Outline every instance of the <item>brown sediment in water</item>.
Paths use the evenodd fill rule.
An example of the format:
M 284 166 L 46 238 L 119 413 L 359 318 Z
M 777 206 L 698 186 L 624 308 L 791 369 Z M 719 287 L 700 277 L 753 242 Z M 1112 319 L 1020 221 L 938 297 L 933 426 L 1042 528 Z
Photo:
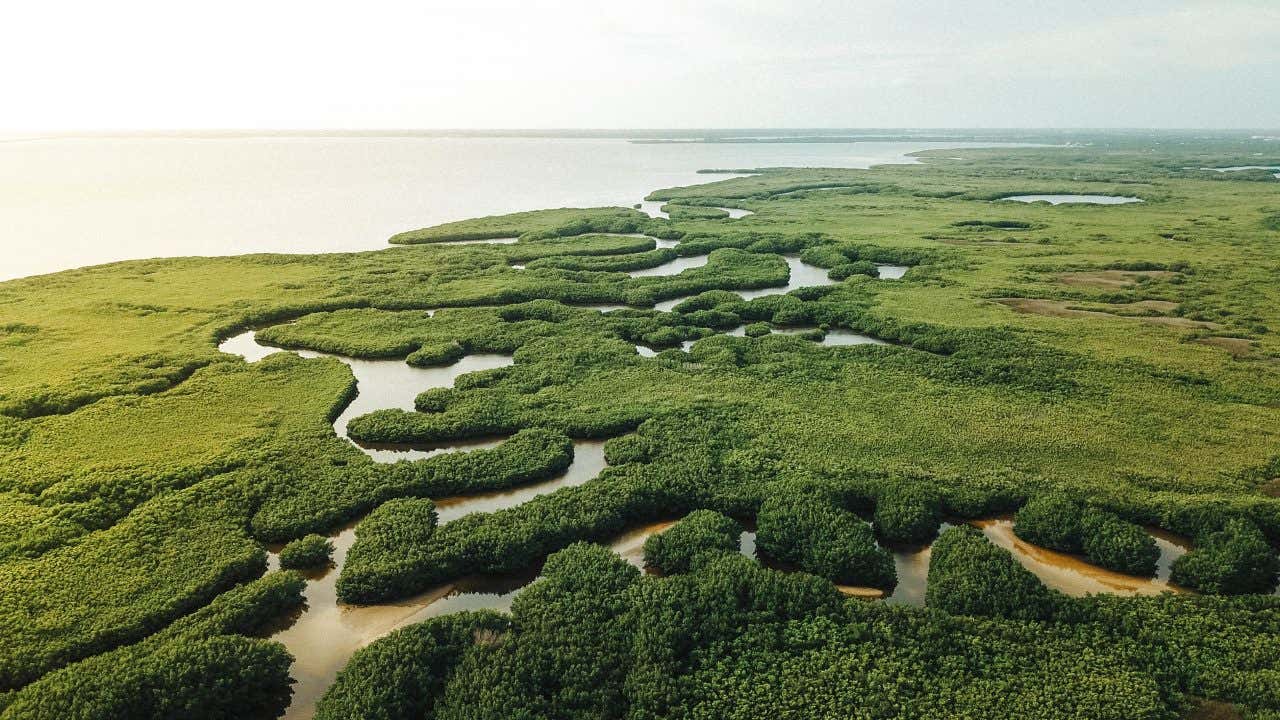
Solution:
M 979 528 L 993 544 L 1010 551 L 1017 560 L 1049 587 L 1074 597 L 1102 593 L 1124 595 L 1153 595 L 1165 592 L 1188 592 L 1167 581 L 1173 560 L 1189 550 L 1184 542 L 1174 536 L 1158 531 L 1152 531 L 1161 553 L 1155 577 L 1145 578 L 1119 573 L 1091 564 L 1076 556 L 1043 548 L 1024 541 L 1013 534 L 1013 520 L 1005 518 L 970 521 L 972 525 Z
M 284 717 L 288 720 L 303 720 L 313 717 L 316 703 L 354 652 L 398 628 L 446 614 L 477 609 L 509 610 L 515 595 L 537 578 L 537 566 L 513 575 L 496 577 L 472 576 L 434 588 L 418 595 L 387 604 L 359 606 L 338 603 L 335 583 L 357 532 L 357 522 L 350 523 L 331 538 L 335 548 L 331 568 L 317 572 L 303 591 L 307 607 L 271 638 L 283 643 L 295 659 L 289 674 L 295 679 L 292 701 Z M 575 441 L 573 462 L 563 475 L 549 481 L 498 491 L 437 500 L 439 523 L 446 523 L 473 512 L 490 512 L 524 503 L 536 496 L 589 481 L 605 467 L 602 439 Z M 272 554 L 268 565 L 278 568 L 278 560 Z
M 887 548 L 891 553 L 894 560 L 897 577 L 897 584 L 891 594 L 885 600 L 890 604 L 900 604 L 921 607 L 925 606 L 929 565 L 931 558 L 931 543 Z M 950 523 L 942 522 L 938 530 L 939 534 L 954 526 Z
M 609 546 L 611 550 L 632 565 L 649 574 L 658 574 L 655 569 L 646 567 L 644 560 L 644 544 L 649 537 L 667 530 L 676 524 L 678 520 L 666 520 L 649 524 L 630 530 L 613 540 Z

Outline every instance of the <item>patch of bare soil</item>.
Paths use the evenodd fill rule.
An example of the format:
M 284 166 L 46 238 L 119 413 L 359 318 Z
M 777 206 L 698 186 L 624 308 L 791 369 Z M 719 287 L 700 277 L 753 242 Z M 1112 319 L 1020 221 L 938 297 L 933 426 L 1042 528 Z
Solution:
M 1005 305 L 1017 312 L 1054 317 L 1117 317 L 1107 313 L 1076 309 L 1070 306 L 1074 303 L 1065 301 L 1025 298 L 1001 298 L 996 301 Z
M 1220 324 L 1211 322 L 1191 320 L 1187 318 L 1177 317 L 1155 316 L 1144 316 L 1131 318 L 1148 323 L 1183 329 L 1206 329 L 1210 330 L 1222 328 Z
M 1235 706 L 1229 703 L 1215 700 L 1202 700 L 1197 700 L 1195 705 L 1186 716 L 1186 720 L 1242 720 L 1243 716 Z
M 1017 312 L 1055 317 L 1090 318 L 1117 318 L 1142 322 L 1180 329 L 1216 329 L 1222 326 L 1215 323 L 1191 320 L 1186 318 L 1176 317 L 1144 315 L 1127 315 L 1097 310 L 1087 310 L 1078 308 L 1074 302 L 1057 300 L 1022 298 L 1003 298 L 996 300 Z M 1130 310 L 1149 311 L 1170 310 L 1177 305 L 1164 301 L 1143 301 L 1135 303 L 1108 306 L 1118 311 Z
M 1132 287 L 1142 278 L 1157 278 L 1173 276 L 1177 273 L 1169 271 L 1139 271 L 1103 270 L 1101 271 L 1075 272 L 1062 273 L 1058 276 L 1057 281 L 1067 285 L 1104 289 L 1122 289 Z
M 1131 303 L 1117 305 L 1116 307 L 1126 310 L 1145 311 L 1160 313 L 1162 314 L 1171 312 L 1178 307 L 1178 303 L 1170 301 L 1154 300 L 1144 300 Z
M 1240 338 L 1222 337 L 1212 336 L 1197 340 L 1197 342 L 1219 348 L 1225 350 L 1232 355 L 1238 358 L 1250 356 L 1253 352 L 1252 343 L 1249 339 Z

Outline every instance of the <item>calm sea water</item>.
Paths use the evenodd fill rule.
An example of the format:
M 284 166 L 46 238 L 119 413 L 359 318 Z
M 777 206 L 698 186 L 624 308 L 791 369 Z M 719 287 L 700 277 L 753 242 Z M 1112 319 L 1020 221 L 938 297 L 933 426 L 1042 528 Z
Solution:
M 696 174 L 697 169 L 784 166 L 868 167 L 874 164 L 914 162 L 907 154 L 922 149 L 976 145 L 956 142 L 889 142 L 798 144 L 636 144 L 614 139 L 443 137 L 82 137 L 0 142 L 0 280 L 119 260 L 160 256 L 221 255 L 261 252 L 304 253 L 377 249 L 395 232 L 458 219 L 524 210 L 571 206 L 632 205 L 653 189 L 716 180 L 717 176 Z

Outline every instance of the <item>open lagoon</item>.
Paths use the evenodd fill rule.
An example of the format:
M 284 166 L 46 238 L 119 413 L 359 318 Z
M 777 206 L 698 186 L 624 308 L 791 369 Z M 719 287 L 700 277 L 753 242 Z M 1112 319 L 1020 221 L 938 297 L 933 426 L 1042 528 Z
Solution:
M 0 280 L 119 260 L 166 256 L 333 252 L 380 249 L 391 235 L 412 228 L 480 216 L 554 207 L 633 206 L 655 189 L 715 181 L 726 176 L 696 173 L 699 169 L 792 166 L 864 168 L 877 164 L 918 162 L 907 154 L 926 149 L 989 146 L 996 143 L 928 142 L 736 143 L 633 143 L 623 139 L 549 137 L 405 136 L 324 134 L 259 136 L 218 134 L 184 136 L 162 135 L 51 137 L 0 141 L 0 258 Z

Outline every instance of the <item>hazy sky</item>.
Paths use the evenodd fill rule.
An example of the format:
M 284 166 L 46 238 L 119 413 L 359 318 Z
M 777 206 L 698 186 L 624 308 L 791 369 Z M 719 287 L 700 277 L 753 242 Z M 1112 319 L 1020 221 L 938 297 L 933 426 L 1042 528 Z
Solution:
M 570 0 L 370 1 L 221 0 L 201 4 L 164 0 L 16 0 L 7 4 L 0 30 L 0 129 L 251 128 L 986 127 L 1280 127 L 1280 0 L 1003 0 L 930 1 Z

